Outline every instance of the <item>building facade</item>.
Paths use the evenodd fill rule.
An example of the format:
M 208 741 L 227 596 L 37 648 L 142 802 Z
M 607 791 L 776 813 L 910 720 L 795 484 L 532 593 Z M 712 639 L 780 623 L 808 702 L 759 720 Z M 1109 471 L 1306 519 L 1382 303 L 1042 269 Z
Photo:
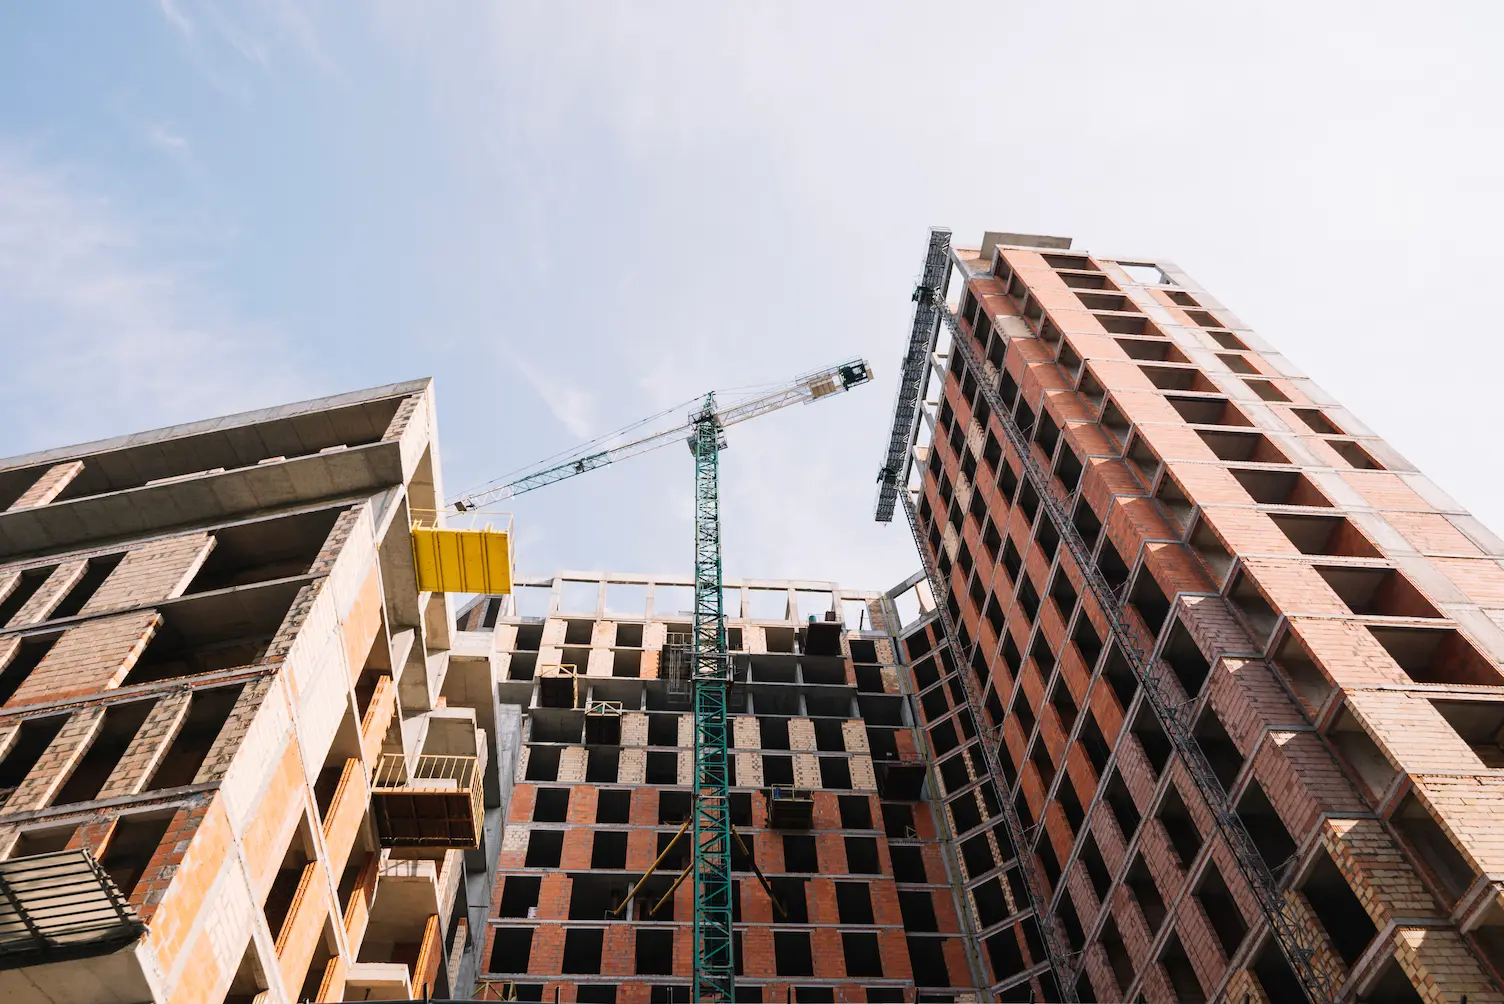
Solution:
M 738 678 L 732 689 L 734 892 L 737 998 L 752 1001 L 893 1001 L 977 999 L 980 960 L 955 893 L 960 874 L 943 818 L 933 811 L 929 764 L 920 747 L 905 668 L 898 654 L 893 597 L 822 582 L 750 581 L 726 583 L 729 640 Z M 501 701 L 522 708 L 524 723 L 487 943 L 483 998 L 640 1004 L 689 1000 L 692 961 L 693 881 L 676 882 L 689 860 L 689 837 L 676 838 L 689 816 L 693 787 L 691 704 L 675 646 L 689 635 L 693 579 L 590 573 L 562 573 L 518 588 L 516 608 L 500 599 L 478 602 L 461 615 L 459 636 L 471 650 L 488 646 L 498 655 Z
M 463 995 L 474 985 L 517 723 L 498 706 L 490 649 L 467 653 L 455 648 L 451 600 L 416 588 L 410 526 L 415 514 L 437 506 L 439 462 L 431 385 L 420 381 L 5 460 L 0 467 L 0 997 L 21 1002 L 279 1002 Z
M 1384 1002 L 1504 1001 L 1504 826 L 1504 674 L 1504 544 L 1171 263 L 1073 252 L 1067 239 L 989 233 L 980 249 L 953 249 L 947 231 L 932 231 L 878 516 L 905 511 L 938 598 L 935 615 L 902 639 L 950 822 L 963 850 L 985 839 L 986 853 L 962 854 L 967 910 L 978 928 L 987 984 L 999 999 L 1287 1002 L 1301 999 Z

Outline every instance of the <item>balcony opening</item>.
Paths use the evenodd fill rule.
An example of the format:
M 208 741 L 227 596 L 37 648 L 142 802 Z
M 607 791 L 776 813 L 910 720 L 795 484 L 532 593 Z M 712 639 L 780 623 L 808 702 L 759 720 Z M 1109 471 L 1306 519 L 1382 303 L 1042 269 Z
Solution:
M 1131 424 L 1114 400 L 1109 400 L 1104 407 L 1099 421 L 1105 433 L 1117 443 L 1120 447 L 1128 441 L 1131 429 Z
M 844 841 L 847 863 L 847 871 L 852 874 L 881 874 L 881 868 L 878 849 L 878 843 L 876 838 L 847 836 Z
M 528 845 L 524 861 L 524 867 L 533 868 L 558 868 L 560 864 L 564 837 L 564 830 L 555 830 L 532 829 L 528 835 Z
M 1182 532 L 1187 528 L 1193 512 L 1194 506 L 1172 474 L 1167 474 L 1161 481 L 1160 485 L 1154 496 L 1173 524 Z
M 1378 746 L 1348 709 L 1344 708 L 1329 732 L 1329 737 L 1342 757 L 1367 787 L 1373 801 L 1377 802 L 1383 798 L 1398 772 Z
M 588 750 L 586 763 L 585 782 L 593 784 L 613 784 L 619 781 L 620 748 L 599 747 Z M 652 757 L 666 754 L 648 754 L 650 765 Z M 672 784 L 674 780 L 660 782 Z
M 1378 932 L 1372 920 L 1336 864 L 1325 850 L 1320 850 L 1300 889 L 1325 931 L 1334 948 L 1350 970 Z
M 806 931 L 795 932 L 783 931 L 775 931 L 773 935 L 775 971 L 778 976 L 814 976 L 810 933 Z
M 919 847 L 908 845 L 893 845 L 889 847 L 895 882 L 923 884 L 928 881 L 922 853 Z
M 1105 899 L 1111 884 L 1111 877 L 1097 844 L 1094 834 L 1088 832 L 1082 842 L 1079 858 L 1086 872 L 1094 892 L 1099 901 Z
M 1085 550 L 1089 552 L 1094 549 L 1102 528 L 1102 523 L 1084 497 L 1078 501 L 1072 519 L 1072 525 L 1082 541 Z
M 19 646 L 13 651 L 10 659 L 0 671 L 0 704 L 7 702 L 17 691 L 35 668 L 39 665 L 62 635 L 54 634 L 41 638 L 33 637 L 23 638 Z
M 1204 843 L 1193 818 L 1174 783 L 1168 786 L 1160 805 L 1157 817 L 1162 825 L 1183 870 L 1188 870 Z
M 1072 494 L 1077 490 L 1084 471 L 1084 464 L 1073 449 L 1068 444 L 1060 450 L 1054 465 L 1053 471 L 1060 481 L 1067 495 Z
M 1244 763 L 1244 757 L 1209 703 L 1202 710 L 1195 724 L 1193 736 L 1225 791 L 1231 791 Z
M 1305 990 L 1286 960 L 1277 938 L 1269 936 L 1255 956 L 1251 967 L 1267 999 L 1272 1002 L 1298 1001 L 1305 997 Z
M 636 931 L 635 944 L 635 973 L 642 975 L 672 975 L 674 958 L 674 930 L 670 928 L 641 928 Z
M 173 810 L 158 811 L 122 816 L 113 829 L 100 862 L 125 899 L 129 900 L 166 835 L 175 814 Z
M 566 930 L 565 934 L 561 973 L 590 975 L 599 974 L 601 967 L 601 961 L 604 931 L 600 929 L 588 929 L 572 928 Z
M 804 924 L 809 922 L 807 890 L 809 879 L 802 877 L 772 877 L 769 881 L 774 899 L 783 907 L 783 912 L 774 911 L 775 922 L 782 923 Z
M 997 866 L 997 860 L 984 832 L 966 840 L 961 844 L 962 856 L 968 875 L 973 878 L 990 871 Z
M 317 511 L 261 520 L 217 529 L 213 534 L 216 543 L 186 591 L 191 594 L 307 575 L 345 507 L 337 507 Z
M 56 564 L 44 567 L 23 570 L 10 593 L 0 599 L 0 627 L 7 626 L 16 613 L 30 600 L 56 569 Z
M 51 803 L 55 806 L 91 801 L 97 798 L 106 781 L 117 766 L 155 702 L 151 701 L 138 701 L 125 704 L 109 705 L 93 741 Z
M 536 790 L 534 811 L 532 818 L 534 822 L 566 822 L 571 789 L 567 788 L 540 788 Z
M 1116 592 L 1127 582 L 1129 575 L 1129 566 L 1112 541 L 1107 539 L 1103 544 L 1096 560 L 1098 569 L 1111 589 Z
M 943 949 L 946 939 L 932 936 L 911 936 L 906 938 L 914 981 L 917 987 L 949 988 L 953 985 Z
M 301 819 L 285 853 L 263 906 L 263 911 L 270 930 L 275 938 L 279 938 L 290 915 L 295 901 L 297 891 L 309 867 L 317 859 L 306 816 Z
M 794 782 L 793 777 L 793 765 L 791 756 L 784 756 L 765 754 L 762 758 L 764 781 L 770 786 L 792 786 Z
M 1079 743 L 1086 754 L 1096 776 L 1100 777 L 1105 768 L 1110 754 L 1110 750 L 1093 715 L 1089 714 L 1084 717 L 1079 735 Z
M 1274 665 L 1300 701 L 1314 717 L 1333 690 L 1333 685 L 1319 668 L 1292 630 L 1285 634 L 1274 655 Z
M 1261 785 L 1255 780 L 1247 785 L 1244 794 L 1237 804 L 1236 811 L 1268 868 L 1278 879 L 1298 847 L 1285 824 L 1266 795 Z
M 1382 556 L 1353 523 L 1344 517 L 1334 516 L 1279 513 L 1270 513 L 1269 517 L 1297 549 L 1306 554 L 1364 558 L 1381 558 Z
M 1164 362 L 1178 364 L 1188 364 L 1192 362 L 1172 343 L 1162 338 L 1146 338 L 1121 337 L 1114 339 L 1130 359 L 1152 362 Z
M 561 753 L 561 747 L 530 745 L 526 748 L 528 756 L 524 780 L 531 782 L 557 782 Z
M 765 750 L 790 750 L 788 719 L 779 717 L 759 716 L 757 720 L 761 748 Z
M 1257 396 L 1266 401 L 1279 402 L 1287 402 L 1291 399 L 1276 385 L 1273 380 L 1265 379 L 1259 379 L 1244 377 L 1244 382 Z
M 1229 471 L 1256 503 L 1266 505 L 1281 505 L 1327 507 L 1332 505 L 1308 477 L 1300 472 L 1291 470 L 1271 470 L 1228 468 Z
M 9 858 L 13 859 L 63 851 L 67 848 L 77 830 L 77 826 L 65 826 L 55 828 L 29 829 L 22 832 L 9 853 Z
M 1412 791 L 1407 794 L 1390 819 L 1392 825 L 1413 857 L 1417 859 L 1450 904 L 1454 904 L 1473 884 L 1475 877 L 1474 869 Z
M 1219 389 L 1198 367 L 1183 365 L 1161 365 L 1139 364 L 1139 368 L 1154 386 L 1162 390 L 1174 390 L 1207 393 L 1217 393 Z
M 1432 698 L 1430 702 L 1489 769 L 1504 768 L 1504 701 L 1474 701 Z
M 84 574 L 68 591 L 62 600 L 46 619 L 58 619 L 76 616 L 109 576 L 119 565 L 124 556 L 124 552 L 116 554 L 88 559 Z
M 1161 950 L 1158 960 L 1170 982 L 1178 1004 L 1204 1004 L 1206 997 L 1202 989 L 1194 968 L 1177 933 L 1172 931 Z
M 628 834 L 624 831 L 614 831 L 598 830 L 593 835 L 591 869 L 624 869 L 626 865 Z
M 1371 985 L 1368 991 L 1360 1000 L 1365 1004 L 1423 1004 L 1423 999 L 1417 991 L 1402 967 L 1396 959 L 1390 958 L 1378 979 Z
M 1199 695 L 1210 673 L 1211 665 L 1183 623 L 1178 620 L 1172 628 L 1160 655 L 1161 660 L 1168 666 L 1188 696 L 1193 698 Z
M 20 724 L 19 734 L 0 763 L 0 802 L 8 798 L 29 774 L 71 716 L 66 713 L 46 717 L 23 719 Z
M 621 741 L 621 717 L 614 713 L 588 714 L 585 719 L 584 736 L 585 744 L 591 746 L 619 746 Z
M 612 984 L 581 984 L 577 986 L 576 995 L 577 1004 L 616 1004 L 617 986 Z
M 1201 906 L 1226 957 L 1230 959 L 1235 955 L 1249 929 L 1240 909 L 1215 862 L 1210 861 L 1195 888 L 1193 894 Z
M 505 918 L 525 918 L 538 904 L 541 885 L 541 877 L 512 874 L 505 877 L 498 907 L 498 916 Z
M 1118 702 L 1120 709 L 1125 712 L 1131 705 L 1137 694 L 1138 682 L 1129 663 L 1121 648 L 1115 643 L 1103 667 L 1102 677 L 1108 684 Z
M 1135 973 L 1135 965 L 1113 917 L 1109 915 L 1102 928 L 1099 939 L 1119 987 L 1119 992 L 1124 994 L 1133 981 Z
M 1109 334 L 1116 335 L 1137 336 L 1159 338 L 1165 337 L 1161 330 L 1141 315 L 1104 314 L 1099 313 L 1092 316 Z
M 841 938 L 847 977 L 871 977 L 880 978 L 884 975 L 878 937 L 875 933 L 857 933 L 843 932 Z
M 1343 459 L 1352 468 L 1362 470 L 1384 470 L 1388 468 L 1376 460 L 1370 452 L 1358 443 L 1348 440 L 1326 440 L 1327 445 Z
M 190 676 L 225 669 L 253 666 L 262 660 L 297 595 L 300 587 L 296 581 L 256 586 L 253 597 L 209 596 L 181 602 L 161 612 L 163 619 L 151 641 L 123 680 L 121 687 Z
M 530 964 L 530 956 L 534 928 L 501 926 L 495 928 L 493 944 L 488 970 L 492 973 L 526 973 Z
M 1483 657 L 1461 633 L 1452 628 L 1406 627 L 1385 627 L 1365 625 L 1369 631 L 1410 678 L 1419 683 L 1492 686 L 1504 685 L 1504 679 L 1490 661 Z
M 617 649 L 612 654 L 612 677 L 617 678 L 641 678 L 642 655 L 641 651 L 630 649 Z
M 176 736 L 143 790 L 155 791 L 193 784 L 212 747 L 228 720 L 240 696 L 243 685 L 196 690 L 192 692 L 188 712 Z
M 1138 828 L 1141 818 L 1131 794 L 1121 775 L 1121 770 L 1115 770 L 1104 791 L 1104 797 L 1118 825 L 1125 844 L 1131 842 Z
M 1241 432 L 1219 429 L 1215 430 L 1197 428 L 1197 434 L 1214 454 L 1222 461 L 1271 464 L 1289 464 L 1289 459 L 1268 436 L 1257 432 Z
M 1129 594 L 1129 601 L 1137 610 L 1153 636 L 1157 637 L 1170 613 L 1171 604 L 1146 565 L 1141 567 Z
M 1262 594 L 1252 577 L 1245 571 L 1241 571 L 1234 581 L 1228 597 L 1234 609 L 1240 616 L 1258 650 L 1264 649 L 1278 622 L 1280 617 Z
M 1172 405 L 1186 423 L 1196 425 L 1252 427 L 1254 423 L 1239 409 L 1225 397 L 1166 395 L 1165 400 Z
M 1440 618 L 1441 614 L 1410 581 L 1407 577 L 1395 569 L 1344 565 L 1315 565 L 1314 568 L 1355 614 L 1415 618 Z
M 613 911 L 621 909 L 632 889 L 633 882 L 630 876 L 600 875 L 585 873 L 578 873 L 570 875 L 570 901 L 568 919 L 592 921 L 617 919 Z M 639 901 L 644 897 L 639 892 Z
M 1163 773 L 1173 752 L 1173 748 L 1156 715 L 1146 702 L 1141 705 L 1133 721 L 1131 732 L 1138 741 L 1146 759 L 1157 776 Z
M 1164 901 L 1159 892 L 1149 868 L 1140 852 L 1134 858 L 1125 876 L 1124 883 L 1133 893 L 1151 933 L 1157 931 L 1167 917 L 1167 911 Z

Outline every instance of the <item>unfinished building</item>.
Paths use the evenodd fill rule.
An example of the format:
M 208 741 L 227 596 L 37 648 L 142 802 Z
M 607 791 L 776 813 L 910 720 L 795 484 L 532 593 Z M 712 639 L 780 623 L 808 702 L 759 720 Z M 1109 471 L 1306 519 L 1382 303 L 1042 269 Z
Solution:
M 963 849 L 986 837 L 988 854 L 963 858 L 966 911 L 977 925 L 986 985 L 1000 1000 L 1036 1000 L 1469 1002 L 1504 1001 L 1504 858 L 1499 857 L 1504 766 L 1504 544 L 1171 263 L 1070 251 L 1070 240 L 990 233 L 980 249 L 952 249 L 947 231 L 931 232 L 879 504 L 880 520 L 904 510 L 937 598 L 936 614 L 902 639 L 950 825 Z
M 280 1002 L 466 995 L 473 988 L 517 734 L 516 717 L 498 707 L 490 652 L 455 649 L 451 600 L 417 588 L 410 524 L 440 497 L 433 399 L 426 380 L 8 459 L 0 467 L 0 994 L 17 1002 Z
M 733 910 L 738 1000 L 893 1001 L 975 999 L 980 964 L 955 892 L 961 873 L 947 817 L 933 812 L 929 763 L 921 754 L 905 675 L 896 652 L 892 598 L 824 582 L 748 581 L 725 584 L 729 645 L 733 653 Z M 461 615 L 459 636 L 470 651 L 483 639 L 497 652 L 501 701 L 523 708 L 525 719 L 487 940 L 483 998 L 640 1004 L 689 1000 L 692 957 L 693 889 L 678 879 L 690 858 L 689 839 L 677 839 L 691 813 L 693 771 L 689 689 L 675 654 L 690 630 L 692 579 L 563 573 L 517 589 L 515 600 L 478 601 Z

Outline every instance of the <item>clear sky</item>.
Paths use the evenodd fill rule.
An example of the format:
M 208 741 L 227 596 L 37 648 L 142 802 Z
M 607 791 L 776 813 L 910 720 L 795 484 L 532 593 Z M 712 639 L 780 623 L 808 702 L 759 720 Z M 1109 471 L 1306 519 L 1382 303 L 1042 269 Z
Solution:
M 915 3 L 295 3 L 290 0 L 0 4 L 0 456 L 419 376 L 436 377 L 446 492 L 456 492 L 712 388 L 775 381 L 856 354 L 871 358 L 880 379 L 846 396 L 733 428 L 724 473 L 727 575 L 828 578 L 885 589 L 916 567 L 906 529 L 873 525 L 870 513 L 927 226 L 948 225 L 965 244 L 987 229 L 1066 234 L 1090 251 L 1171 257 L 1495 530 L 1504 531 L 1499 423 L 1504 61 L 1499 4 Z M 515 499 L 520 572 L 605 568 L 683 574 L 690 569 L 690 458 L 673 448 Z

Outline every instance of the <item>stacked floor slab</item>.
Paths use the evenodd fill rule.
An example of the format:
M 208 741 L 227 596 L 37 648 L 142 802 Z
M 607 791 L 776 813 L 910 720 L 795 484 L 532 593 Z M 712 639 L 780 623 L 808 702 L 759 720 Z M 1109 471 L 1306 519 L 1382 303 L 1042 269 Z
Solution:
M 896 619 L 890 598 L 825 582 L 763 580 L 726 583 L 728 630 L 738 681 L 732 689 L 734 825 L 748 852 L 733 858 L 738 1000 L 913 1001 L 917 990 L 939 999 L 976 999 L 979 970 L 955 891 L 959 870 L 932 804 L 929 766 L 919 753 L 907 680 L 895 648 Z M 672 640 L 689 632 L 692 579 L 571 572 L 520 586 L 519 595 L 539 594 L 531 617 L 513 616 L 502 600 L 478 603 L 462 614 L 460 638 L 485 638 L 501 656 L 501 699 L 524 710 L 524 741 L 515 776 L 488 939 L 486 984 L 491 997 L 632 1004 L 689 1000 L 692 959 L 693 882 L 669 890 L 689 859 L 687 838 L 651 869 L 690 812 L 693 762 L 689 694 L 673 681 Z M 785 818 L 773 790 L 808 807 Z M 752 869 L 755 864 L 772 886 L 771 898 Z
M 7 889 L 0 943 L 0 995 L 15 1001 L 287 1002 L 468 994 L 473 985 L 500 828 L 507 720 L 496 703 L 490 656 L 452 653 L 453 613 L 445 596 L 417 592 L 409 528 L 413 511 L 436 506 L 438 461 L 431 387 L 420 381 L 0 461 L 0 877 Z M 372 805 L 390 786 L 387 823 L 424 800 L 408 790 L 435 756 L 453 768 L 451 811 L 435 836 L 383 830 Z M 75 903 L 106 906 L 112 922 L 81 929 L 65 905 L 10 894 L 38 863 L 79 876 Z
M 906 453 L 909 508 L 944 611 L 904 636 L 927 737 L 963 849 L 968 900 L 984 949 L 987 984 L 1005 1000 L 1072 990 L 1083 1001 L 1301 1000 L 1315 971 L 1336 1000 L 1504 1001 L 1504 903 L 1499 842 L 1504 754 L 1504 544 L 1172 263 L 1070 252 L 1069 242 L 992 234 L 982 249 L 951 251 L 945 286 L 917 294 L 947 301 L 931 336 L 921 409 Z M 1184 744 L 1153 706 L 1134 664 L 1210 768 L 1206 780 L 1188 771 Z M 978 795 L 1014 804 L 1020 832 L 1009 834 L 977 809 Z M 1258 895 L 1261 871 L 1292 933 L 1281 942 Z M 956 673 L 974 680 L 984 721 L 973 731 Z M 975 746 L 994 745 L 1000 777 L 978 776 Z M 1246 832 L 1263 867 L 1248 867 L 1228 839 Z M 1037 902 L 1020 896 L 1022 870 L 1037 876 Z M 1308 965 L 1281 949 L 1293 942 L 1312 952 Z

